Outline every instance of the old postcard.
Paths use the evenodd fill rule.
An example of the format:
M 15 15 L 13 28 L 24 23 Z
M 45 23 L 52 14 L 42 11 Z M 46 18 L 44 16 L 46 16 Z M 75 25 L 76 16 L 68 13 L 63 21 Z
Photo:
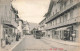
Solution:
M 0 0 L 0 51 L 80 51 L 80 0 Z

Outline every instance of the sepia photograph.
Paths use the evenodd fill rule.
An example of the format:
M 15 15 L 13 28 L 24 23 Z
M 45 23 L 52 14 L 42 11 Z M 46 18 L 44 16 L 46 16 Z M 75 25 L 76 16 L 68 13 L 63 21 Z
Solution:
M 0 0 L 0 51 L 80 51 L 80 0 Z

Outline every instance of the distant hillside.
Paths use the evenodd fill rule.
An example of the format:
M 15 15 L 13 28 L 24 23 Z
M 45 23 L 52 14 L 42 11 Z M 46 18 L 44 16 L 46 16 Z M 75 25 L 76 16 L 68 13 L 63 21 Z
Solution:
M 34 28 L 38 27 L 38 24 L 37 23 L 33 23 L 29 22 L 30 27 L 30 31 L 31 30 Z

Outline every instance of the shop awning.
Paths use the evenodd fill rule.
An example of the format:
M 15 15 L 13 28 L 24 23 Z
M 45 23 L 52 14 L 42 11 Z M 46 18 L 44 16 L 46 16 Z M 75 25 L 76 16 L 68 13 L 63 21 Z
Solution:
M 69 27 L 65 27 L 63 28 L 59 28 L 55 31 L 65 30 Z
M 14 26 L 9 24 L 5 24 L 4 27 L 5 28 L 9 28 L 7 27 L 11 28 L 9 27 L 13 28 L 17 28 L 15 27 Z

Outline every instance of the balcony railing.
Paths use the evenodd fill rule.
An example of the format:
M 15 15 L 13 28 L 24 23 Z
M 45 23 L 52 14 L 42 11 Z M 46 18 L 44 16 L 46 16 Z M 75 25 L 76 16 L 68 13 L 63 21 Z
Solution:
M 46 24 L 47 23 L 61 14 L 65 12 L 75 6 L 80 3 L 80 0 L 77 1 L 79 2 L 74 2 L 69 4 L 68 6 L 64 8 L 60 11 L 58 12 L 54 15 L 50 17 L 46 20 Z
M 80 16 L 73 18 L 64 22 L 60 23 L 56 25 L 51 26 L 47 26 L 46 29 L 50 29 L 59 27 L 72 24 L 80 22 Z

